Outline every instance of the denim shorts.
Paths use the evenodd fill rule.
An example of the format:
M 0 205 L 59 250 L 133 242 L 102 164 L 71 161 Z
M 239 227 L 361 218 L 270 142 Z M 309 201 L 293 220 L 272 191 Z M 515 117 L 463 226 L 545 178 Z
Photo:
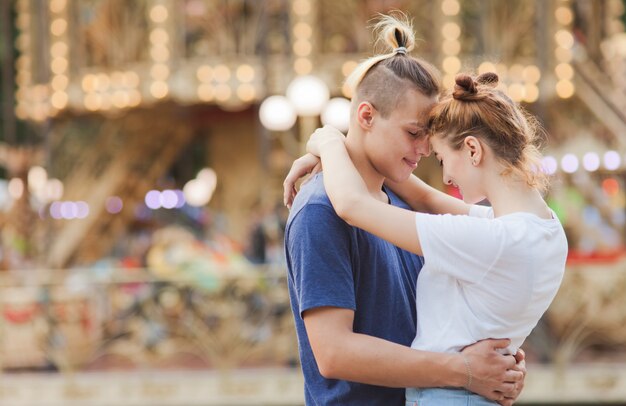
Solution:
M 408 388 L 406 391 L 406 401 L 405 406 L 488 406 L 499 405 L 495 402 L 493 402 L 481 396 L 463 389 L 451 388 L 426 388 L 422 389 Z

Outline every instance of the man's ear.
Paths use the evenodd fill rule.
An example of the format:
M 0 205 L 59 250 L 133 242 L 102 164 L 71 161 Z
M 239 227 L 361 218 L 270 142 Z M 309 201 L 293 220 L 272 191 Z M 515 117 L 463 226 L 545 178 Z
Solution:
M 479 165 L 483 157 L 483 153 L 484 153 L 482 145 L 480 141 L 476 137 L 472 136 L 467 136 L 464 140 L 464 144 L 469 154 L 469 158 L 474 166 Z
M 361 128 L 365 131 L 371 130 L 372 125 L 377 112 L 374 106 L 370 102 L 364 101 L 359 104 L 357 108 L 356 116 L 357 122 Z

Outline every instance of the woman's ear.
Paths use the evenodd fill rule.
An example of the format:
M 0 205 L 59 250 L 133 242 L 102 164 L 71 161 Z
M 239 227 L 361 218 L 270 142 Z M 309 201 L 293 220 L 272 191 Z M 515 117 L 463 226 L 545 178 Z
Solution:
M 359 104 L 357 108 L 356 117 L 357 121 L 359 125 L 363 130 L 367 131 L 371 130 L 373 123 L 374 117 L 377 112 L 373 105 L 369 102 L 364 101 Z
M 464 140 L 464 145 L 469 154 L 469 158 L 473 166 L 478 166 L 483 158 L 483 153 L 484 153 L 482 145 L 480 141 L 476 137 L 472 136 L 467 136 Z

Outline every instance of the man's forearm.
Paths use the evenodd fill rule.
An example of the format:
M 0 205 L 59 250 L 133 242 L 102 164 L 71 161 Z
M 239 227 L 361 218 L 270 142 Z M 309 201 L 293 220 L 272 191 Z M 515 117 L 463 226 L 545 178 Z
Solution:
M 394 387 L 429 387 L 452 386 L 460 387 L 467 382 L 467 372 L 461 356 L 457 354 L 434 353 L 416 350 L 378 338 L 361 334 L 354 333 L 328 344 L 328 351 L 325 355 L 323 362 L 318 362 L 322 374 L 328 378 L 345 380 L 381 386 Z

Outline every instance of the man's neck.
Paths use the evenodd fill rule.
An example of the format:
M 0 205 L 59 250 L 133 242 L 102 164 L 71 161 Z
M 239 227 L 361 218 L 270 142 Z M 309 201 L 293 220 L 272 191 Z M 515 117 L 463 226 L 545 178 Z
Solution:
M 388 198 L 382 189 L 385 177 L 376 170 L 371 161 L 366 155 L 363 141 L 363 136 L 350 130 L 347 135 L 346 144 L 347 151 L 351 159 L 357 170 L 363 179 L 371 195 L 380 200 L 388 203 Z

